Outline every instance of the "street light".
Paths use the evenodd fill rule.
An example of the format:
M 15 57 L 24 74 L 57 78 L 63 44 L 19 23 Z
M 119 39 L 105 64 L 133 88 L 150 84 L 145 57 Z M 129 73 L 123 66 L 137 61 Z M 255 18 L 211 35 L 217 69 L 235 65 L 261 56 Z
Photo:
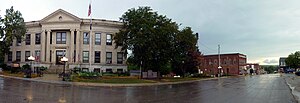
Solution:
M 221 77 L 221 68 L 223 67 L 219 66 L 218 65 L 219 77 Z
M 63 81 L 65 81 L 64 77 L 65 75 L 65 65 L 67 61 L 68 63 L 68 58 L 64 57 L 60 59 L 62 60 L 61 61 L 64 63 L 63 74 L 62 72 Z
M 35 57 L 31 56 L 27 58 L 29 59 L 27 60 L 31 61 L 31 71 L 34 71 L 32 65 L 34 63 L 32 63 L 35 59 Z M 30 74 L 31 74 L 31 73 L 30 72 Z

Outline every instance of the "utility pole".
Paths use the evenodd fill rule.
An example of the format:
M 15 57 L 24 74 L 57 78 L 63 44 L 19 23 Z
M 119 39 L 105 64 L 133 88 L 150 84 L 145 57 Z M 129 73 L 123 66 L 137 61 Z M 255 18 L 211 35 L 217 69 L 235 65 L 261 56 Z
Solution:
M 221 77 L 221 68 L 222 68 L 220 64 L 220 45 L 218 45 L 218 75 L 219 73 L 218 77 Z

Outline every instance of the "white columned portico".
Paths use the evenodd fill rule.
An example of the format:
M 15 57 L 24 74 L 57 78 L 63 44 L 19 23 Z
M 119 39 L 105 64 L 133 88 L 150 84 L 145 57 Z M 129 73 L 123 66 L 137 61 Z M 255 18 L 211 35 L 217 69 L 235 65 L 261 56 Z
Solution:
M 69 53 L 69 63 L 74 63 L 74 55 L 73 57 L 74 53 L 74 33 L 75 29 L 70 29 L 70 33 L 71 31 L 70 36 L 69 49 L 70 50 Z
M 42 30 L 40 37 L 41 43 L 40 42 L 41 47 L 40 58 L 40 60 L 42 63 L 45 62 L 45 55 L 46 57 L 45 50 L 46 47 L 45 46 L 46 41 L 45 43 L 46 37 L 45 30 Z
M 46 47 L 46 63 L 50 63 L 50 49 L 51 51 L 50 44 L 51 46 L 50 42 L 50 39 L 51 35 L 50 37 L 51 33 L 51 30 L 46 30 L 47 32 L 47 38 L 46 42 L 47 40 Z
M 76 36 L 76 64 L 79 64 L 81 60 L 81 56 L 82 52 L 80 51 L 81 49 L 80 48 L 82 43 L 81 39 L 82 41 L 82 35 L 79 29 L 76 29 L 76 33 L 77 31 Z

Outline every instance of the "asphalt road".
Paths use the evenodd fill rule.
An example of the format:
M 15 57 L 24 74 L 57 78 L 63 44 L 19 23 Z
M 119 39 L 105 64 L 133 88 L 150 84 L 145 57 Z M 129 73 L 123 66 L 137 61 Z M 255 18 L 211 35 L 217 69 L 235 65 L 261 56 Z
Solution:
M 249 76 L 245 77 L 223 78 L 212 80 L 201 81 L 192 83 L 171 85 L 152 86 L 140 87 L 92 87 L 57 84 L 42 83 L 20 80 L 5 78 L 0 78 L 0 103 L 124 103 L 122 102 L 131 103 L 296 103 L 296 101 L 291 93 L 291 91 L 283 78 L 277 74 L 269 74 L 271 75 Z

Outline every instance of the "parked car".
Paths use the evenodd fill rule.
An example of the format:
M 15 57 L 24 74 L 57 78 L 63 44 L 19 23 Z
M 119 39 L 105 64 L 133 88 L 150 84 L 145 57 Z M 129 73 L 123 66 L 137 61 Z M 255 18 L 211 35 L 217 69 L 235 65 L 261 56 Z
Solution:
M 300 71 L 296 71 L 295 74 L 295 75 L 300 76 Z

